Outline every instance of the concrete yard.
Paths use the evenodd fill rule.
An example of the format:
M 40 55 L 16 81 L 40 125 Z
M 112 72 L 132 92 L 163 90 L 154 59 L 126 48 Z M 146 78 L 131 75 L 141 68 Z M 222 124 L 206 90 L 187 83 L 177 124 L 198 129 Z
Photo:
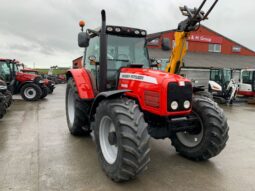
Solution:
M 66 190 L 93 191 L 97 190 L 106 191 L 121 190 L 134 191 L 160 191 L 171 190 L 175 191 L 179 190 L 192 191 L 204 190 L 209 191 L 213 190 L 217 191 L 230 190 L 228 191 L 243 190 L 247 191 L 255 189 L 255 105 L 235 104 L 232 106 L 223 106 L 229 121 L 230 130 L 229 134 L 230 138 L 224 151 L 218 156 L 206 162 L 199 163 L 190 161 L 178 155 L 170 144 L 170 140 L 151 140 L 151 162 L 147 171 L 146 171 L 135 180 L 127 183 L 117 184 L 108 179 L 101 169 L 100 165 L 97 159 L 95 144 L 91 138 L 81 137 L 77 138 L 70 135 L 66 123 L 64 98 L 65 96 L 65 85 L 58 85 L 53 95 L 49 95 L 46 99 L 39 102 L 26 102 L 21 100 L 17 95 L 14 103 L 8 111 L 7 115 L 0 121 L 0 190 L 35 191 L 39 190 L 44 191 L 52 190 L 61 191 Z

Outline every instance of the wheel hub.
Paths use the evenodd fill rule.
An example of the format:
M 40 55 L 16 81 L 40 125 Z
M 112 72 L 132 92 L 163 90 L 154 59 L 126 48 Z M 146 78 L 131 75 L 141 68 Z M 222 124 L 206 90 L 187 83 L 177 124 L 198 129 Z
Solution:
M 193 125 L 197 127 L 192 130 L 193 131 L 185 131 L 176 133 L 176 135 L 179 140 L 184 146 L 191 147 L 197 147 L 195 146 L 199 145 L 202 140 L 204 134 L 204 130 L 203 123 L 201 119 L 198 114 L 193 111 L 193 114 L 196 116 L 197 120 L 193 122 L 195 123 Z
M 112 120 L 109 116 L 103 116 L 100 122 L 99 131 L 99 139 L 101 150 L 105 160 L 110 164 L 112 164 L 116 161 L 118 153 L 118 149 L 117 142 L 118 142 L 117 138 L 116 129 L 114 124 Z
M 29 98 L 30 99 L 34 98 L 36 95 L 36 90 L 34 88 L 30 87 L 29 87 L 25 89 L 24 93 L 25 97 Z
M 116 145 L 117 143 L 117 136 L 115 132 L 110 132 L 108 136 L 108 140 L 111 146 L 112 145 Z

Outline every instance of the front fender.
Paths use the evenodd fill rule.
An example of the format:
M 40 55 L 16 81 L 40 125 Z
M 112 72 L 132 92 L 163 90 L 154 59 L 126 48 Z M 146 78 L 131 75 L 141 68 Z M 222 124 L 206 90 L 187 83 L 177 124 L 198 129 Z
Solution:
M 95 98 L 95 96 L 93 90 L 92 84 L 89 76 L 85 69 L 81 68 L 83 69 L 72 69 L 68 70 L 66 74 L 66 78 L 67 80 L 71 77 L 74 79 L 78 92 L 80 98 L 83 99 L 91 99 Z
M 91 119 L 94 115 L 96 111 L 96 109 L 100 102 L 105 99 L 121 96 L 123 94 L 127 92 L 129 92 L 132 90 L 127 90 L 127 89 L 125 90 L 116 90 L 104 92 L 99 93 L 94 100 L 94 101 L 91 108 L 90 113 L 90 117 Z

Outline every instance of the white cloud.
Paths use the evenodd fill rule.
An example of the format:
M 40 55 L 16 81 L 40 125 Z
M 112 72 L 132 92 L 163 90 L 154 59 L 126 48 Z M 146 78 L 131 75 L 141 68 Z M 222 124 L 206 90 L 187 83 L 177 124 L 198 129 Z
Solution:
M 0 13 L 0 39 L 1 45 L 0 47 L 1 57 L 11 58 L 15 58 L 20 60 L 28 65 L 32 66 L 34 62 L 40 67 L 48 67 L 52 65 L 67 66 L 71 65 L 71 61 L 82 54 L 82 50 L 77 45 L 77 34 L 79 31 L 78 23 L 80 19 L 84 19 L 89 27 L 93 28 L 100 25 L 100 13 L 101 9 L 105 9 L 107 13 L 107 23 L 146 29 L 149 33 L 176 28 L 177 24 L 184 19 L 180 13 L 178 7 L 183 5 L 187 5 L 192 7 L 197 6 L 201 3 L 201 0 L 163 0 L 159 1 L 153 0 L 109 0 L 105 1 L 101 0 L 35 0 L 31 1 L 19 0 L 1 0 Z M 210 16 L 209 20 L 204 22 L 205 25 L 220 33 L 227 36 L 240 43 L 255 50 L 255 38 L 252 37 L 255 32 L 255 28 L 253 24 L 254 13 L 253 9 L 255 2 L 251 0 L 239 1 L 224 0 L 219 2 Z M 214 1 L 208 0 L 209 5 Z

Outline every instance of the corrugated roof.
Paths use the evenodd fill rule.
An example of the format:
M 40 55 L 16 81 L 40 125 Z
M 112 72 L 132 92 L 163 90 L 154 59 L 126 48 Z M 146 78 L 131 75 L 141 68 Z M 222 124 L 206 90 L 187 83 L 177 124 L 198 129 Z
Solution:
M 217 53 L 189 53 L 185 56 L 184 60 L 185 66 L 190 67 L 203 67 L 230 68 L 237 69 L 244 68 L 255 68 L 255 56 L 251 56 L 229 55 Z M 156 49 L 150 48 L 149 50 L 148 48 L 150 58 L 154 58 L 159 59 L 168 58 L 171 53 L 170 51 L 164 51 L 160 49 Z

